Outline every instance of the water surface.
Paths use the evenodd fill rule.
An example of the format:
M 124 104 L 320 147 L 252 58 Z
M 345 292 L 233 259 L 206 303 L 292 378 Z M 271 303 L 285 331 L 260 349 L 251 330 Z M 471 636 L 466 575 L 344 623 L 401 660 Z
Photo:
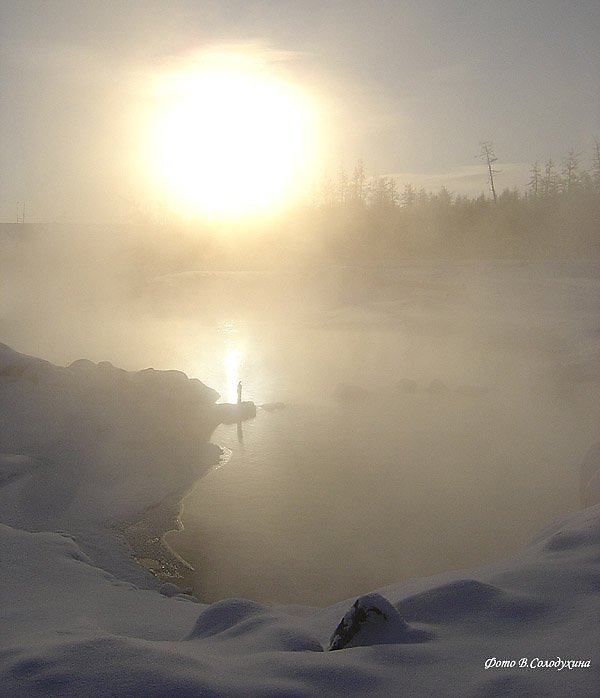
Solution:
M 221 346 L 222 359 L 200 376 L 232 400 L 237 379 L 243 379 L 245 398 L 261 403 L 284 401 L 285 410 L 259 411 L 255 419 L 244 423 L 242 440 L 236 426 L 220 426 L 212 438 L 229 452 L 223 464 L 201 479 L 184 503 L 184 533 L 169 536 L 169 542 L 196 567 L 196 591 L 206 601 L 232 596 L 293 603 L 326 604 L 410 577 L 488 563 L 516 551 L 546 522 L 578 507 L 578 465 L 595 437 L 600 414 L 594 335 L 599 306 L 596 282 L 581 266 L 559 274 L 552 267 L 500 264 L 480 266 L 437 265 L 367 270 L 338 272 L 334 295 L 296 313 L 241 314 L 218 325 L 213 348 Z M 358 401 L 335 400 L 335 387 L 341 382 L 362 386 L 368 393 Z M 314 294 L 314 279 L 305 294 Z M 414 388 L 398 381 L 414 380 Z

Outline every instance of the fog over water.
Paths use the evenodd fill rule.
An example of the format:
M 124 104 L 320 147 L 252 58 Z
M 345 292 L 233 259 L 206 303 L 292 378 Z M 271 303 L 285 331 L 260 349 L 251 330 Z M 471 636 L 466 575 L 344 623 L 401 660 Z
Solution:
M 63 364 L 82 357 L 135 369 L 148 367 L 181 369 L 220 391 L 223 401 L 234 401 L 236 381 L 243 380 L 244 398 L 268 407 L 243 424 L 241 440 L 235 425 L 220 425 L 212 439 L 224 447 L 223 463 L 199 481 L 184 501 L 184 532 L 169 534 L 168 542 L 195 565 L 197 594 L 206 601 L 232 596 L 293 603 L 325 604 L 410 577 L 494 561 L 516 550 L 545 523 L 579 507 L 579 466 L 587 449 L 597 440 L 600 420 L 600 281 L 596 262 L 431 261 L 345 266 L 324 262 L 319 266 L 238 271 L 201 269 L 186 272 L 134 275 L 128 260 L 114 245 L 94 243 L 93 251 L 79 238 L 46 239 L 38 232 L 28 241 L 3 238 L 1 316 L 2 340 L 17 349 Z M 274 402 L 285 402 L 285 409 L 267 409 Z
M 195 563 L 200 597 L 214 600 L 235 594 L 268 600 L 324 604 L 405 578 L 489 562 L 517 550 L 543 523 L 578 507 L 578 464 L 596 435 L 599 414 L 597 359 L 593 347 L 599 299 L 587 296 L 592 280 L 561 276 L 581 272 L 581 268 L 557 270 L 550 265 L 468 264 L 431 263 L 382 268 L 329 270 L 338 279 L 353 276 L 355 296 L 343 303 L 329 297 L 332 306 L 298 322 L 282 315 L 272 326 L 239 323 L 234 334 L 247 353 L 240 353 L 239 375 L 245 382 L 249 400 L 286 402 L 285 411 L 259 411 L 256 419 L 245 424 L 241 443 L 234 426 L 221 426 L 214 438 L 231 451 L 223 465 L 201 480 L 185 501 L 183 534 L 172 534 L 168 540 Z M 356 384 L 369 392 L 358 401 L 334 398 L 338 383 Z

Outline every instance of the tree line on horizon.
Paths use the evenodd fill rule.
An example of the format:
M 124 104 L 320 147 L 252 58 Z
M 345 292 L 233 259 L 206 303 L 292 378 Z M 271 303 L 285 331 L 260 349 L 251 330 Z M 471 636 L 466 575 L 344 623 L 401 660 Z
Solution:
M 541 257 L 558 258 L 570 256 L 600 258 L 600 142 L 596 142 L 590 168 L 583 168 L 581 156 L 572 151 L 557 165 L 552 159 L 532 165 L 526 190 L 504 188 L 498 193 L 495 179 L 489 193 L 473 197 L 455 194 L 443 186 L 435 193 L 406 183 L 401 190 L 395 177 L 370 177 L 363 161 L 359 159 L 350 173 L 341 167 L 334 178 L 325 178 L 310 200 L 273 220 L 253 226 L 249 232 L 225 236 L 208 224 L 184 222 L 171 215 L 135 217 L 140 234 L 131 245 L 135 264 L 143 273 L 159 273 L 194 268 L 255 268 L 259 266 L 280 265 L 284 260 L 296 264 L 356 264 L 417 258 L 522 257 L 537 258 Z M 482 156 L 491 178 L 500 173 L 495 170 L 496 157 L 491 143 L 482 144 Z M 154 227 L 153 235 L 148 235 L 148 226 Z
M 481 144 L 481 156 L 487 168 L 490 194 L 473 197 L 453 193 L 444 185 L 436 193 L 407 183 L 400 189 L 397 178 L 390 176 L 368 177 L 363 160 L 358 160 L 350 174 L 341 166 L 334 178 L 326 177 L 308 205 L 308 216 L 328 249 L 339 257 L 437 254 L 445 256 L 476 254 L 600 254 L 600 142 L 596 141 L 589 169 L 582 167 L 582 157 L 572 150 L 558 165 L 551 157 L 542 164 L 536 162 L 531 165 L 526 191 L 506 187 L 497 194 L 496 165 L 497 158 L 491 142 L 484 140 Z
M 340 166 L 334 178 L 325 174 L 320 185 L 313 190 L 310 206 L 314 208 L 367 207 L 404 208 L 416 205 L 426 205 L 437 200 L 445 205 L 460 204 L 471 201 L 481 202 L 487 198 L 483 193 L 476 197 L 454 194 L 443 184 L 436 193 L 422 187 L 418 188 L 407 182 L 401 191 L 397 176 L 368 176 L 363 159 L 359 159 L 350 174 L 344 167 Z M 482 141 L 481 146 L 481 156 L 487 167 L 492 201 L 504 198 L 545 198 L 578 192 L 600 194 L 600 141 L 596 141 L 590 167 L 586 169 L 581 168 L 581 156 L 572 149 L 559 165 L 550 157 L 542 164 L 538 161 L 532 164 L 529 171 L 530 177 L 526 190 L 523 194 L 518 187 L 504 188 L 498 196 L 495 175 L 500 174 L 493 166 L 498 161 L 491 141 Z

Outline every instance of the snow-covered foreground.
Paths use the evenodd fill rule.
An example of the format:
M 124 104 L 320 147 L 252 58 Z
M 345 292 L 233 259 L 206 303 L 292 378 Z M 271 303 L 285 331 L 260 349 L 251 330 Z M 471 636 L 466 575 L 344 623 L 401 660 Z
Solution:
M 323 609 L 268 606 L 248 600 L 232 599 L 205 606 L 163 584 L 131 560 L 125 543 L 117 541 L 109 526 L 122 520 L 138 520 L 146 509 L 187 489 L 216 456 L 206 443 L 216 423 L 214 391 L 178 372 L 143 371 L 132 374 L 107 365 L 80 361 L 66 369 L 17 353 L 0 344 L 0 558 L 1 562 L 0 683 L 3 696 L 308 696 L 321 695 L 500 696 L 594 696 L 600 683 L 599 619 L 600 603 L 600 504 L 546 527 L 519 555 L 489 567 L 411 580 L 366 596 L 351 610 L 353 598 Z

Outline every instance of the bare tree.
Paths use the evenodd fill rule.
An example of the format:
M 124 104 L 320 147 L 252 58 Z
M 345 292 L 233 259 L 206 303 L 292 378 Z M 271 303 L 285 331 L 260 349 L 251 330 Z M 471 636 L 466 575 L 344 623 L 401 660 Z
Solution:
M 338 206 L 343 207 L 346 205 L 349 197 L 349 182 L 348 175 L 342 163 L 339 166 L 335 183 L 335 198 Z
M 542 191 L 544 196 L 548 197 L 556 194 L 557 188 L 557 175 L 554 163 L 550 157 L 544 165 L 544 173 L 542 183 Z
M 360 205 L 364 205 L 366 189 L 366 178 L 364 162 L 361 157 L 358 161 L 354 169 L 350 185 L 350 197 L 353 202 Z
M 541 188 L 542 176 L 541 168 L 539 162 L 536 161 L 532 166 L 530 172 L 530 178 L 528 183 L 529 191 L 534 197 L 538 196 Z
M 567 157 L 563 162 L 562 172 L 563 174 L 563 189 L 566 191 L 571 191 L 580 184 L 580 176 L 578 170 L 579 164 L 578 160 L 579 156 L 572 148 Z
M 499 171 L 495 170 L 493 166 L 497 159 L 492 143 L 489 141 L 483 141 L 481 144 L 481 157 L 486 163 L 488 170 L 489 182 L 494 202 L 497 200 L 497 196 L 495 188 L 494 177 L 495 174 L 499 174 Z

